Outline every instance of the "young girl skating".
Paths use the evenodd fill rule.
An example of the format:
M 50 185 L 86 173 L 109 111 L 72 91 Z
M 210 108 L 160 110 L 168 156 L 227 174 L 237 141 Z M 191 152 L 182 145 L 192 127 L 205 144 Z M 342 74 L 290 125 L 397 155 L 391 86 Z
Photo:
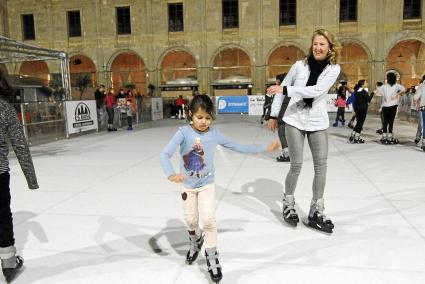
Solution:
M 160 156 L 162 168 L 170 181 L 177 183 L 182 183 L 181 192 L 183 203 L 184 218 L 188 229 L 190 246 L 186 256 L 186 263 L 191 264 L 195 261 L 205 239 L 205 254 L 209 273 L 212 280 L 217 283 L 222 279 L 222 270 L 218 260 L 217 241 L 217 227 L 214 214 L 215 208 L 215 187 L 214 182 L 215 176 L 214 157 L 216 146 L 220 145 L 229 149 L 243 153 L 257 153 L 265 151 L 271 152 L 279 147 L 278 141 L 272 143 L 267 147 L 256 145 L 242 145 L 228 139 L 217 129 L 211 126 L 214 116 L 214 108 L 213 103 L 207 95 L 200 95 L 194 97 L 189 106 L 187 118 L 190 124 L 179 128 L 171 140 L 164 149 Z M 179 145 L 180 147 L 180 172 L 175 172 L 170 160 Z M 199 219 L 203 223 L 205 235 L 201 230 L 199 226 Z

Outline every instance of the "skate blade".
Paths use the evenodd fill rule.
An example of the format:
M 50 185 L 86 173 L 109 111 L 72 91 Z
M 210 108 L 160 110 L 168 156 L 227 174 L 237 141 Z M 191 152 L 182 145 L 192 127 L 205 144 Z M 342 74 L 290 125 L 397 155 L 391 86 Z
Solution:
M 323 234 L 328 236 L 332 235 L 333 231 L 333 229 L 321 229 L 315 226 L 310 224 L 308 220 L 309 219 L 303 219 L 302 222 L 306 227 L 310 229 Z
M 298 222 L 295 223 L 287 221 L 283 218 L 284 222 L 287 227 L 294 228 L 294 229 L 297 228 Z

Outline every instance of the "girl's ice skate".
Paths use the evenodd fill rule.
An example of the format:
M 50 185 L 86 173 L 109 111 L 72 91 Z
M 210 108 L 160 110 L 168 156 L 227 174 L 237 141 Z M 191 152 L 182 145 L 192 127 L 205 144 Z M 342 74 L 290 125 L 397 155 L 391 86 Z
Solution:
M 21 256 L 18 256 L 14 257 L 17 265 L 14 267 L 4 267 L 4 262 L 2 259 L 2 271 L 7 283 L 9 283 L 14 280 L 17 276 L 22 270 L 24 261 L 22 257 Z
M 305 225 L 317 230 L 327 233 L 333 233 L 334 225 L 330 219 L 326 218 L 327 217 L 323 214 L 324 208 L 324 202 L 323 197 L 322 199 L 318 199 L 316 202 L 312 200 L 309 214 L 308 218 L 306 222 L 304 222 Z
M 190 247 L 187 253 L 186 258 L 186 263 L 188 264 L 192 264 L 197 258 L 200 250 L 201 250 L 204 240 L 204 235 L 202 232 L 201 235 L 197 240 L 196 237 L 196 236 L 194 232 L 189 232 L 189 235 Z
M 219 255 L 215 248 L 207 248 L 205 251 L 206 260 L 207 260 L 208 271 L 210 275 L 211 280 L 216 283 L 220 282 L 222 278 L 221 266 L 219 263 L 218 257 Z
M 285 195 L 283 199 L 283 210 L 282 214 L 285 222 L 294 227 L 296 227 L 299 221 L 299 218 L 297 213 L 295 209 L 295 205 L 294 196 L 292 195 Z

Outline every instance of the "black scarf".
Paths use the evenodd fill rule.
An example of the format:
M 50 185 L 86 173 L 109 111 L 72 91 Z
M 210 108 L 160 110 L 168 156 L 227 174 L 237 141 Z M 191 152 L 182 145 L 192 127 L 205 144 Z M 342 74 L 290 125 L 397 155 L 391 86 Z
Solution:
M 330 64 L 329 60 L 327 57 L 325 60 L 321 61 L 320 62 L 315 60 L 313 55 L 310 55 L 307 60 L 308 64 L 310 68 L 310 73 L 306 86 L 313 86 L 317 84 L 317 80 L 320 75 L 326 67 L 326 66 Z M 306 105 L 305 107 L 307 107 L 311 108 L 314 99 L 312 98 L 304 98 L 303 101 L 304 101 Z

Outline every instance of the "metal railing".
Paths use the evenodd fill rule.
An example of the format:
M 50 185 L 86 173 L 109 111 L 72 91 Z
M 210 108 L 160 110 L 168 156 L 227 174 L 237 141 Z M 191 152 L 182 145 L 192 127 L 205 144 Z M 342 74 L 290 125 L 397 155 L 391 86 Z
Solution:
M 64 105 L 65 101 L 50 101 L 48 102 L 32 102 L 16 104 L 12 104 L 18 114 L 18 119 L 22 124 L 24 133 L 30 145 L 45 143 L 61 139 L 65 139 L 67 137 L 66 126 L 67 120 Z M 151 109 L 151 103 L 150 98 L 135 99 L 133 111 L 133 125 L 144 123 L 152 120 Z M 114 126 L 118 128 L 125 127 L 127 126 L 126 115 L 121 114 L 120 109 L 116 108 L 115 107 Z M 105 130 L 107 125 L 107 115 L 105 110 L 103 117 L 103 125 L 100 120 L 102 117 L 98 115 L 99 131 Z

